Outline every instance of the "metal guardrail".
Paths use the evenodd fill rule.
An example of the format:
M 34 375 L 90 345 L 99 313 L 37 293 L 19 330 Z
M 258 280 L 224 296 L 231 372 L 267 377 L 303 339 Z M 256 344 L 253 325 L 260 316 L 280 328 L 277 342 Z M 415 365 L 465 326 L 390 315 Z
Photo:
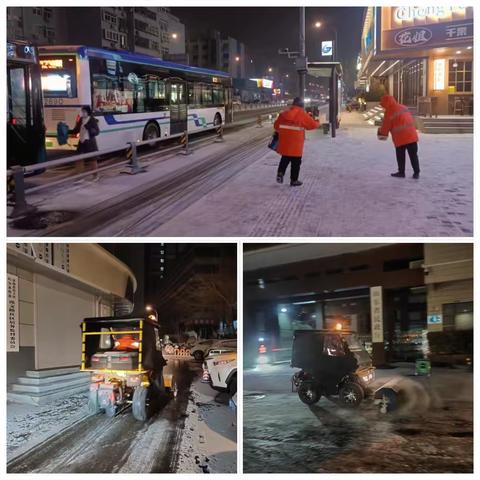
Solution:
M 257 110 L 267 109 L 269 108 L 286 107 L 288 103 L 284 103 L 278 102 L 276 103 L 251 103 L 237 104 L 233 104 L 233 111 L 242 112 L 242 111 Z
M 175 138 L 180 138 L 180 144 L 161 150 L 162 154 L 176 150 L 180 150 L 185 156 L 193 152 L 189 149 L 189 144 L 205 143 L 205 138 L 189 143 L 189 134 L 186 129 L 183 133 L 175 134 L 168 137 L 162 137 L 136 142 L 127 142 L 125 146 L 102 150 L 84 154 L 69 156 L 69 157 L 26 166 L 14 166 L 7 170 L 7 179 L 12 176 L 14 183 L 14 189 L 13 193 L 14 207 L 8 218 L 17 218 L 36 211 L 36 207 L 27 203 L 26 194 L 31 193 L 66 182 L 93 175 L 98 175 L 99 172 L 125 165 L 129 170 L 123 170 L 119 173 L 137 174 L 146 171 L 145 167 L 140 165 L 137 150 L 140 146 L 157 144 Z M 100 156 L 125 151 L 126 160 L 110 165 L 94 169 L 51 182 L 26 189 L 25 184 L 25 174 L 32 173 L 39 170 L 45 170 L 71 164 L 90 159 L 94 159 Z M 216 133 L 213 142 L 223 142 L 224 124 L 215 129 Z M 228 124 L 227 129 L 238 127 L 254 121 L 256 119 L 249 119 Z M 273 114 L 264 114 L 268 116 Z

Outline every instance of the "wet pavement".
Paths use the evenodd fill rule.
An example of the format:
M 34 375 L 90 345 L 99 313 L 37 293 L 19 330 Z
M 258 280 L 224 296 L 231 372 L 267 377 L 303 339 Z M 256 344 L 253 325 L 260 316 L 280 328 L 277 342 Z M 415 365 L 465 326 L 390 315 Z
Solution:
M 464 370 L 435 369 L 431 378 L 409 376 L 408 369 L 377 370 L 377 376 L 386 381 L 389 377 L 401 376 L 405 383 L 410 401 L 406 410 L 396 414 L 381 414 L 373 402 L 366 401 L 356 410 L 344 410 L 324 397 L 315 405 L 309 407 L 301 402 L 296 393 L 291 392 L 290 378 L 293 370 L 287 365 L 277 366 L 266 366 L 258 370 L 247 370 L 244 374 L 244 473 L 277 473 L 408 473 L 473 472 L 473 409 L 472 396 L 473 374 Z
M 67 429 L 10 462 L 7 466 L 8 473 L 132 473 L 175 472 L 178 459 L 178 451 L 182 435 L 191 382 L 199 373 L 199 366 L 191 362 L 179 362 L 170 366 L 177 378 L 179 391 L 176 399 L 168 397 L 163 398 L 155 415 L 145 423 L 135 420 L 129 408 L 113 418 L 109 418 L 102 414 L 91 416 Z

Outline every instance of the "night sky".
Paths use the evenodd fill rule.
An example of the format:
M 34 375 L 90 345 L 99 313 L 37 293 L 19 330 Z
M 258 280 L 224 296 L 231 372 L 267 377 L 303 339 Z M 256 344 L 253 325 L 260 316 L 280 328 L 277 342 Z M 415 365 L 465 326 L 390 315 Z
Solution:
M 245 43 L 248 57 L 253 58 L 257 76 L 263 74 L 269 65 L 294 72 L 293 62 L 277 52 L 279 48 L 288 48 L 293 51 L 298 49 L 299 39 L 299 7 L 221 7 L 180 7 L 171 9 L 172 14 L 178 17 L 186 25 L 187 39 L 189 35 L 194 36 L 209 28 L 216 29 Z M 339 58 L 342 63 L 347 76 L 346 81 L 350 83 L 355 72 L 356 59 L 360 49 L 360 41 L 364 11 L 363 7 L 312 7 L 306 9 L 306 41 L 307 55 L 311 61 L 319 61 L 321 40 L 334 40 L 334 33 L 327 27 L 331 25 L 338 30 Z M 323 25 L 321 29 L 317 29 L 313 26 L 316 21 L 321 21 Z

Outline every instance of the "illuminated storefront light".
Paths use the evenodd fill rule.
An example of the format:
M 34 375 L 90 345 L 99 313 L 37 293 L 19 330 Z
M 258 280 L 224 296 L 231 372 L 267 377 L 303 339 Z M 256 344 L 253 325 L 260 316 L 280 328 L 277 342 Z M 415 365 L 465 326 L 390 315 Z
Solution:
M 434 90 L 445 90 L 445 71 L 446 59 L 435 59 L 434 62 L 434 87 L 433 85 Z

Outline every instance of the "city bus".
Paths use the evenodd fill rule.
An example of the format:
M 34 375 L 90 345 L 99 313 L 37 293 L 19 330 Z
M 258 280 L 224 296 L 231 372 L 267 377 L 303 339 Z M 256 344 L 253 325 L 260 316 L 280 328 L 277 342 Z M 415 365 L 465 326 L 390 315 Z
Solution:
M 36 47 L 27 43 L 15 42 L 7 42 L 7 167 L 18 165 L 25 166 L 46 160 L 45 143 L 45 129 L 43 113 L 43 105 L 40 70 L 38 60 L 38 52 Z
M 228 73 L 173 63 L 145 55 L 81 46 L 48 46 L 40 48 L 40 61 L 47 133 L 46 148 L 59 148 L 56 136 L 58 122 L 64 122 L 72 129 L 80 112 L 80 108 L 85 105 L 91 106 L 94 116 L 99 122 L 100 134 L 96 137 L 99 150 L 121 147 L 127 143 L 158 138 L 181 136 L 185 131 L 193 133 L 215 128 L 224 124 L 231 113 L 231 77 Z M 75 142 L 74 138 L 67 149 Z

